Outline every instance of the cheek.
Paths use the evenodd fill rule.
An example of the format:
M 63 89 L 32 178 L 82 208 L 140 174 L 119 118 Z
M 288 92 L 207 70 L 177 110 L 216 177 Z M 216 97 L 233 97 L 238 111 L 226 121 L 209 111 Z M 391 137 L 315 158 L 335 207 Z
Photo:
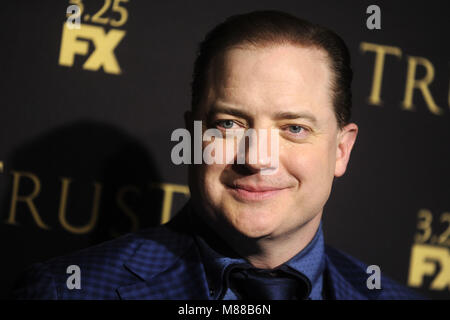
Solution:
M 302 183 L 315 184 L 320 184 L 327 183 L 333 178 L 334 174 L 335 160 L 333 156 L 335 153 L 329 145 L 313 145 L 299 145 L 284 153 L 280 159 L 288 173 Z
M 221 181 L 221 175 L 225 169 L 225 165 L 218 164 L 214 164 L 206 165 L 208 164 L 203 164 L 201 169 L 202 173 L 201 178 L 199 182 L 201 186 L 210 197 L 215 194 L 221 194 L 223 187 Z

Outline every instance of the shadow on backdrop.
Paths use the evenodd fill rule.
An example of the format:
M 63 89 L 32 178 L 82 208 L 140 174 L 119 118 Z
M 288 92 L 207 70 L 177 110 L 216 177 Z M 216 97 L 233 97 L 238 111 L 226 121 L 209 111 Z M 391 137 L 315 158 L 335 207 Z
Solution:
M 81 120 L 52 130 L 17 148 L 5 162 L 4 176 L 7 183 L 7 190 L 1 204 L 1 219 L 0 232 L 2 251 L 0 298 L 7 298 L 15 280 L 23 269 L 33 263 L 82 249 L 136 230 L 160 224 L 162 191 L 151 185 L 162 181 L 146 147 L 133 137 L 113 126 L 89 120 Z

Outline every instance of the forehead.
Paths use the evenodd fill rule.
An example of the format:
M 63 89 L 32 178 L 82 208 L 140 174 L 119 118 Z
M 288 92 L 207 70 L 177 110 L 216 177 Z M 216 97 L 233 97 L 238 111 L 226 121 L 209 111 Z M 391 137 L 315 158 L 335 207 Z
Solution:
M 332 111 L 330 84 L 331 76 L 325 52 L 314 47 L 303 47 L 286 44 L 267 47 L 236 47 L 228 50 L 214 59 L 209 70 L 206 99 L 205 111 L 218 101 L 232 104 L 256 113 L 264 112 L 267 108 L 276 109 L 302 108 L 318 112 L 325 108 L 330 109 L 325 111 Z M 286 111 L 300 111 L 298 110 L 282 110 Z

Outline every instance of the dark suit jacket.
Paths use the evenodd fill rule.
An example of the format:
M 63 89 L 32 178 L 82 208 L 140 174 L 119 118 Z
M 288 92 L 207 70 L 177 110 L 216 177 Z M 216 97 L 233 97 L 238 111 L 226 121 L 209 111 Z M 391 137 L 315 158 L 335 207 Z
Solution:
M 196 243 L 190 230 L 186 230 L 185 215 L 182 211 L 167 224 L 124 236 L 78 252 L 70 255 L 55 258 L 43 263 L 34 264 L 20 280 L 12 295 L 16 298 L 25 299 L 209 299 L 209 291 L 204 269 Z M 324 277 L 328 291 L 327 298 L 332 299 L 421 299 L 422 297 L 405 287 L 382 275 L 381 282 L 381 290 L 369 290 L 366 285 L 368 275 L 366 271 L 367 266 L 355 259 L 333 248 L 325 246 L 326 266 Z M 81 289 L 68 289 L 66 282 L 69 276 L 66 272 L 69 265 L 78 265 L 81 270 Z

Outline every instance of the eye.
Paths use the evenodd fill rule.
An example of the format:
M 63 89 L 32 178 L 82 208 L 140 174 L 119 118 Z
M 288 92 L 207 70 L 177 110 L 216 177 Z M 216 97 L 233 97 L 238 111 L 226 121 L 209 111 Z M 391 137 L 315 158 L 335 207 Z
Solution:
M 297 125 L 290 125 L 288 128 L 288 130 L 292 133 L 297 134 L 301 132 L 301 131 L 305 129 L 301 126 Z
M 232 129 L 234 124 L 236 124 L 235 121 L 231 120 L 220 120 L 216 122 L 216 126 L 217 125 L 225 129 Z
M 311 131 L 310 129 L 304 126 L 300 125 L 286 125 L 283 130 L 287 133 L 290 137 L 298 139 L 303 139 L 307 138 Z

